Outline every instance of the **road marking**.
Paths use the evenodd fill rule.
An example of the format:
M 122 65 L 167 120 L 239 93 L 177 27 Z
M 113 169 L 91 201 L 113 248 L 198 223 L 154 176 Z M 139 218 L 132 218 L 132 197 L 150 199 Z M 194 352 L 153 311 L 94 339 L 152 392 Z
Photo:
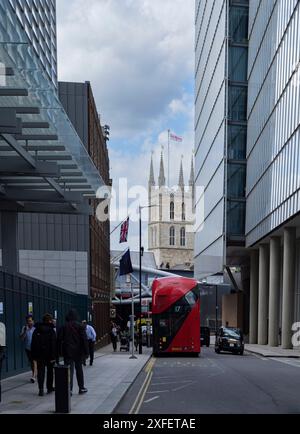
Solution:
M 144 401 L 146 394 L 151 383 L 152 378 L 153 374 L 153 372 L 151 372 L 150 371 L 148 380 L 145 386 L 145 388 L 140 399 L 140 401 L 135 412 L 136 415 L 140 413 L 139 412 Z
M 185 388 L 189 387 L 190 385 L 194 383 L 195 382 L 189 382 L 189 383 L 174 389 L 172 389 L 172 392 L 176 392 L 184 389 Z
M 158 390 L 160 391 L 154 391 L 148 392 L 146 393 L 150 395 L 151 394 L 164 393 L 168 393 L 171 391 L 169 390 Z
M 155 358 L 151 358 L 145 369 L 145 372 L 148 373 L 152 370 L 156 361 L 156 359 Z
M 159 399 L 159 396 L 156 396 L 152 398 L 147 400 L 148 401 L 144 401 L 145 404 L 147 404 L 154 401 L 154 400 Z
M 180 384 L 184 383 L 182 384 L 188 384 L 186 383 L 190 384 L 194 382 L 194 380 L 184 380 L 182 381 L 176 381 L 164 382 L 156 383 L 152 383 L 152 386 L 170 385 L 174 384 L 176 385 Z
M 151 382 L 151 381 L 153 374 L 152 370 L 156 361 L 156 359 L 155 358 L 151 358 L 144 370 L 147 374 L 142 386 L 138 394 L 130 411 L 129 410 L 129 414 L 138 414 L 139 411 L 145 397 L 147 391 Z

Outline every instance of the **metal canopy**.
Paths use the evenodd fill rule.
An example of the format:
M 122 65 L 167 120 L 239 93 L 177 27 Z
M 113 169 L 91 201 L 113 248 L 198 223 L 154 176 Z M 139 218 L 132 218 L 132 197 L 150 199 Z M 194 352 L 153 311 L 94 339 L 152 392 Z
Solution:
M 24 34 L 17 31 L 18 25 L 5 18 L 5 11 L 0 1 L 0 13 L 4 18 L 0 23 L 0 42 L 0 53 L 0 210 L 31 212 L 70 213 L 89 213 L 90 209 L 83 200 L 96 197 L 97 190 L 104 185 L 103 180 L 60 103 L 55 86 L 48 80 Z

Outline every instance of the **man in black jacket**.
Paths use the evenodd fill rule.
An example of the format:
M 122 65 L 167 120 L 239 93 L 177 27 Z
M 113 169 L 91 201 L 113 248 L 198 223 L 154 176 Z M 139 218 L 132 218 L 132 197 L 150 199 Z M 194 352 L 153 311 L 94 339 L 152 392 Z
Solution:
M 53 384 L 53 378 L 54 364 L 57 357 L 57 351 L 56 334 L 54 328 L 53 319 L 50 314 L 45 314 L 43 318 L 43 322 L 36 325 L 32 338 L 31 351 L 33 360 L 37 361 L 37 372 L 39 391 L 39 396 L 44 396 L 45 369 L 47 368 L 47 393 L 49 394 L 54 391 Z
M 59 355 L 63 357 L 65 365 L 69 365 L 71 369 L 71 377 L 70 382 L 71 394 L 73 389 L 73 385 L 74 367 L 76 371 L 77 382 L 79 389 L 79 394 L 84 394 L 89 391 L 84 387 L 84 378 L 82 365 L 84 360 L 88 359 L 89 353 L 88 341 L 87 339 L 86 332 L 83 326 L 78 320 L 77 314 L 75 310 L 71 310 L 66 317 L 66 324 L 58 331 L 58 343 Z

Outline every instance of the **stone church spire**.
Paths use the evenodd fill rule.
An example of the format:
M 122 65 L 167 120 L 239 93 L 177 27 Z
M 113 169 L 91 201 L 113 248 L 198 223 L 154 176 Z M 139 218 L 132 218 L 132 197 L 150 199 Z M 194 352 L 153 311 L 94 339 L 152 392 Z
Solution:
M 180 170 L 179 180 L 179 184 L 178 184 L 181 189 L 184 189 L 185 185 L 184 181 L 183 166 L 183 158 L 182 156 Z
M 159 182 L 159 187 L 167 186 L 166 185 L 166 181 L 164 167 L 164 163 L 163 152 L 162 150 L 161 157 L 160 167 Z
M 154 168 L 153 165 L 153 155 L 152 153 L 151 158 L 150 172 L 149 181 L 149 188 L 153 187 L 154 186 L 155 186 Z

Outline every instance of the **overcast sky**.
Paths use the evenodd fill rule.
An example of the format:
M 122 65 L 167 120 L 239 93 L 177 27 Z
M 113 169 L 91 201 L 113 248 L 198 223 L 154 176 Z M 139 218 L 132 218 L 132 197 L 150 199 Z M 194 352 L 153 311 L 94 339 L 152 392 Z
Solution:
M 127 177 L 129 186 L 142 185 L 147 186 L 148 180 L 151 152 L 154 152 L 155 175 L 158 176 L 159 162 L 162 145 L 167 146 L 167 130 L 171 129 L 176 134 L 185 138 L 183 144 L 172 143 L 171 162 L 171 184 L 178 183 L 180 156 L 184 155 L 185 176 L 188 181 L 193 144 L 194 101 L 194 0 L 57 0 L 58 40 L 58 65 L 59 79 L 67 81 L 90 81 L 92 86 L 102 124 L 108 124 L 111 128 L 111 139 L 109 143 L 111 177 L 116 188 L 120 178 Z M 137 225 L 131 224 L 129 245 L 133 251 L 138 248 L 138 238 Z M 117 233 L 112 239 L 112 248 L 119 249 Z M 147 248 L 146 232 L 148 228 L 144 225 L 144 244 Z M 119 223 L 112 222 L 112 228 Z

